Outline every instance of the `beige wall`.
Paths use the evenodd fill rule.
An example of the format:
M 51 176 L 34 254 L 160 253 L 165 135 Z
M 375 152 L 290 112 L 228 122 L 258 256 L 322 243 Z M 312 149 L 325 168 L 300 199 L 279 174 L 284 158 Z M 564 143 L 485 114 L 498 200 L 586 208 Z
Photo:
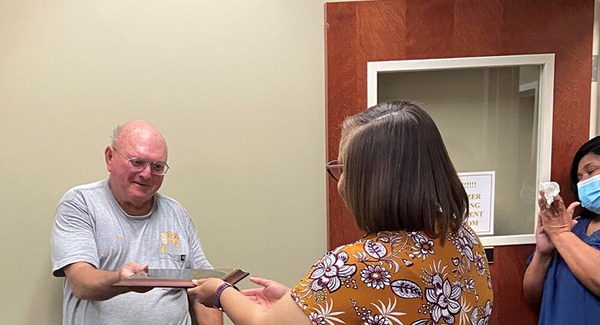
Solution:
M 61 318 L 62 280 L 51 276 L 49 241 L 55 208 L 62 194 L 73 186 L 107 177 L 102 155 L 113 127 L 130 119 L 147 119 L 163 132 L 169 144 L 171 168 L 160 191 L 181 201 L 193 218 L 208 257 L 215 266 L 241 267 L 258 276 L 266 276 L 292 286 L 326 250 L 325 148 L 323 0 L 190 1 L 80 1 L 0 0 L 0 194 L 2 227 L 0 324 L 59 324 Z

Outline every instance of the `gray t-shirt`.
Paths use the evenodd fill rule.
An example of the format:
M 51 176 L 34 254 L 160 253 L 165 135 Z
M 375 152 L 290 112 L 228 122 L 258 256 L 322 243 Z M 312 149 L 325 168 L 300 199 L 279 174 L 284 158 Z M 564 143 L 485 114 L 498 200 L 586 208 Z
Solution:
M 109 188 L 108 179 L 75 187 L 63 196 L 57 208 L 51 241 L 51 251 L 54 276 L 64 276 L 63 267 L 76 262 L 86 262 L 101 270 L 118 270 L 128 262 L 133 261 L 143 264 L 148 264 L 150 268 L 212 268 L 204 254 L 191 218 L 180 204 L 174 200 L 158 193 L 154 197 L 154 205 L 149 215 L 132 217 L 128 215 L 121 209 Z M 104 301 L 92 301 L 76 299 L 65 278 L 63 288 L 63 324 L 161 324 L 191 324 L 187 296 L 185 289 L 157 288 L 145 293 L 128 292 Z

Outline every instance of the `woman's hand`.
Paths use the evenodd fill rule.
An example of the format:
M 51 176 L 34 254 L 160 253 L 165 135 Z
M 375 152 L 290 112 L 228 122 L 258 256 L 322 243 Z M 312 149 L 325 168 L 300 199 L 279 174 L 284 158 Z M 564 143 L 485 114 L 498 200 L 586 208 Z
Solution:
M 557 196 L 555 200 L 547 210 L 546 207 L 546 202 L 543 198 L 543 191 L 542 196 L 538 201 L 540 205 L 543 228 L 575 277 L 588 289 L 597 296 L 600 296 L 600 274 L 598 271 L 598 265 L 600 265 L 600 251 L 584 242 L 571 231 L 572 226 L 577 222 L 572 219 L 574 209 L 579 205 L 579 202 L 573 202 L 567 210 L 561 197 Z M 541 297 L 541 289 L 538 293 L 533 290 L 531 296 L 537 296 Z M 540 278 L 539 274 L 532 274 L 530 283 L 534 278 Z M 524 289 L 527 288 L 524 281 Z M 561 280 L 557 278 L 553 280 Z
M 543 227 L 542 216 L 542 210 L 540 209 L 538 216 L 537 224 L 535 233 L 536 247 L 536 252 L 544 256 L 549 256 L 553 254 L 555 249 L 554 245 L 551 240 L 549 236 L 545 232 Z
M 283 285 L 277 282 L 267 279 L 254 277 L 250 277 L 250 280 L 254 283 L 262 286 L 262 288 L 257 288 L 249 289 L 241 291 L 245 296 L 259 304 L 268 308 L 270 308 L 290 290 L 290 289 Z
M 220 285 L 224 283 L 224 281 L 220 279 L 216 278 L 205 278 L 207 279 L 193 280 L 191 281 L 197 286 L 187 290 L 189 296 L 194 300 L 196 300 L 205 306 L 211 308 L 213 307 L 213 299 L 215 292 Z
M 546 236 L 552 240 L 552 238 L 562 233 L 571 231 L 571 229 L 576 222 L 573 218 L 574 209 L 581 203 L 575 202 L 571 203 L 567 210 L 560 195 L 557 195 L 552 203 L 548 206 L 543 191 L 540 191 L 541 196 L 538 202 L 540 209 L 539 215 L 543 230 Z M 536 242 L 538 238 L 538 231 L 536 228 Z M 539 227 L 539 221 L 538 223 L 538 229 Z

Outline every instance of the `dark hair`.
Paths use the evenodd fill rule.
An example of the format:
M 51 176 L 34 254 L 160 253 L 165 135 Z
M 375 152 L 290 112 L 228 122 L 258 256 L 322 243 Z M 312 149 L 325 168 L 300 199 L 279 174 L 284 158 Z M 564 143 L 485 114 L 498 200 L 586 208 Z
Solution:
M 455 233 L 468 216 L 468 197 L 445 148 L 442 138 L 432 118 L 421 108 L 411 103 L 398 101 L 379 104 L 344 120 L 340 150 L 340 158 L 344 166 L 343 196 L 359 227 L 368 233 L 389 230 L 423 231 L 431 237 L 444 239 L 449 230 Z
M 577 174 L 578 172 L 579 163 L 584 156 L 591 152 L 597 155 L 600 155 L 600 136 L 596 136 L 588 141 L 582 145 L 576 153 L 573 159 L 570 172 L 570 188 L 575 197 L 575 200 L 579 201 L 578 191 L 577 184 L 579 182 Z M 584 209 L 584 214 L 589 210 Z

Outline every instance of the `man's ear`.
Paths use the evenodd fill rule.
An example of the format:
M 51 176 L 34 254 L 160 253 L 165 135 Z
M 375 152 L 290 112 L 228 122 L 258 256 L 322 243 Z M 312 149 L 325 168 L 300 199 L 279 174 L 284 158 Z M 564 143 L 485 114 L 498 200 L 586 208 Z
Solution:
M 108 172 L 111 172 L 112 166 L 112 161 L 114 157 L 114 153 L 112 148 L 111 146 L 107 146 L 104 152 L 105 160 Z

